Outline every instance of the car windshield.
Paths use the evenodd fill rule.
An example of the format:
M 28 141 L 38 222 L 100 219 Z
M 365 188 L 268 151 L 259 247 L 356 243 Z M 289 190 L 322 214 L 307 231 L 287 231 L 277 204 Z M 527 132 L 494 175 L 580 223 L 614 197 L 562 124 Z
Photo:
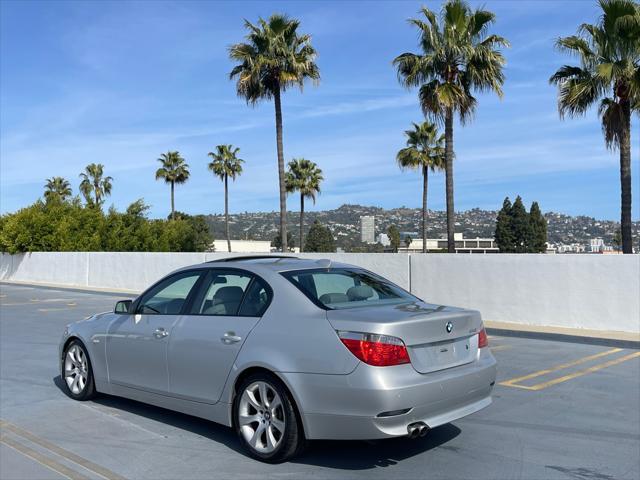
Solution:
M 339 309 L 394 304 L 417 301 L 418 299 L 396 285 L 378 276 L 363 270 L 340 268 L 336 269 L 315 269 L 285 272 L 282 274 L 315 303 L 325 308 L 332 309 Z

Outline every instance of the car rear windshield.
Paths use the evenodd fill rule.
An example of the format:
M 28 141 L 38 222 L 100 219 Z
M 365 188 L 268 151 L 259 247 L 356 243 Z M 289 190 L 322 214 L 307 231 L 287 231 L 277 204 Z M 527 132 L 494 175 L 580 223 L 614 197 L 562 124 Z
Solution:
M 366 306 L 386 305 L 417 301 L 418 299 L 396 285 L 381 277 L 363 270 L 338 268 L 339 269 L 313 269 L 285 272 L 281 273 L 315 303 L 323 308 L 334 309 L 352 308 Z

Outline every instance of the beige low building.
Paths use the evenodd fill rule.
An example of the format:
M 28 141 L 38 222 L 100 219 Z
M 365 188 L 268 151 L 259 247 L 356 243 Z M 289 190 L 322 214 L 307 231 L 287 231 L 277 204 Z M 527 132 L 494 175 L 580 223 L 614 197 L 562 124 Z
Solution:
M 496 244 L 494 238 L 464 238 L 462 233 L 454 233 L 456 253 L 498 253 L 499 249 Z M 408 253 L 417 253 L 422 252 L 423 244 L 423 240 L 419 238 L 412 240 L 408 247 L 402 242 L 398 251 Z M 446 239 L 431 239 L 427 238 L 427 251 L 433 251 L 446 250 L 448 244 Z
M 231 249 L 232 253 L 270 253 L 272 249 L 270 241 L 251 240 L 231 240 Z M 215 252 L 229 252 L 228 247 L 227 240 L 223 239 L 216 239 L 212 245 L 212 250 Z

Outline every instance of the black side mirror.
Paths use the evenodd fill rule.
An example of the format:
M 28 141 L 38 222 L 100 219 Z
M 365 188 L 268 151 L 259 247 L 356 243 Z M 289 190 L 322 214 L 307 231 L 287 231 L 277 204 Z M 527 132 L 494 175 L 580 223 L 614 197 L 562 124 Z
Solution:
M 132 304 L 132 300 L 122 300 L 117 302 L 114 309 L 114 313 L 122 314 L 126 314 L 129 313 L 130 308 Z

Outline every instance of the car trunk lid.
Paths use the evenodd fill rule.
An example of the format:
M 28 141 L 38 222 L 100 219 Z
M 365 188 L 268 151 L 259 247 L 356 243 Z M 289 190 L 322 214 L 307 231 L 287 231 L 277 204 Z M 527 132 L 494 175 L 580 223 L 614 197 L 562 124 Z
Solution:
M 478 347 L 478 333 L 482 327 L 481 316 L 477 311 L 428 304 L 420 302 L 392 305 L 383 305 L 342 309 L 328 310 L 327 317 L 334 329 L 342 331 L 362 332 L 393 336 L 402 339 L 407 348 L 413 366 L 419 373 L 427 373 L 470 363 L 476 358 Z

